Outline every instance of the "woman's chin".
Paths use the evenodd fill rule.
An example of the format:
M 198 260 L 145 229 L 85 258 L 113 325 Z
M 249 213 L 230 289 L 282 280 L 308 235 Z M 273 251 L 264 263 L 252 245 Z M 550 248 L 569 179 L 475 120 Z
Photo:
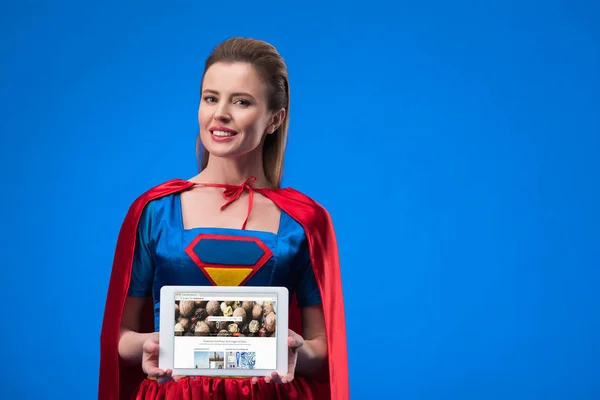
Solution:
M 212 143 L 203 143 L 204 147 L 212 157 L 216 157 L 226 159 L 238 159 L 241 157 L 250 157 L 252 158 L 258 155 L 261 151 L 257 148 L 248 148 L 245 146 L 241 147 L 234 142 L 230 142 Z

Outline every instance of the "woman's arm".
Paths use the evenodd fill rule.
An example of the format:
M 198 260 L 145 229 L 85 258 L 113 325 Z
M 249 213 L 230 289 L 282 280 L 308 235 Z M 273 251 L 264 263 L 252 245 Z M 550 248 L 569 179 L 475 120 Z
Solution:
M 327 358 L 327 344 L 324 317 L 322 305 L 318 304 L 302 308 L 303 331 L 301 334 L 304 340 L 304 344 L 298 349 L 298 358 L 296 368 L 297 373 L 303 375 L 309 375 L 313 373 L 318 373 L 324 365 Z
M 119 355 L 127 362 L 133 364 L 141 364 L 142 360 L 143 346 L 144 343 L 153 333 L 138 333 L 140 325 L 140 316 L 146 301 L 150 301 L 150 297 L 138 297 L 128 296 L 124 308 L 122 318 L 118 347 Z

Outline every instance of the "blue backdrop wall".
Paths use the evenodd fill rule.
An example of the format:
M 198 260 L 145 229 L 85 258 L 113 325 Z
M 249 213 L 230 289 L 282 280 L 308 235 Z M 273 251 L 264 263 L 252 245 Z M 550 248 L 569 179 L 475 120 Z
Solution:
M 384 2 L 376 0 L 353 5 L 343 2 L 237 2 L 204 4 L 179 1 L 157 5 L 146 2 L 3 2 L 0 17 L 1 147 L 2 203 L 0 242 L 3 276 L 0 288 L 3 355 L 0 398 L 93 399 L 96 394 L 100 326 L 116 237 L 125 212 L 135 197 L 150 187 L 172 177 L 188 178 L 196 173 L 194 149 L 199 82 L 205 57 L 216 43 L 236 34 L 272 41 L 289 63 L 292 93 L 291 128 L 284 183 L 310 194 L 330 210 L 337 228 L 345 289 L 352 398 L 367 399 L 390 395 L 402 399 L 597 399 L 600 394 L 599 246 L 600 40 L 598 3 L 592 1 L 508 2 Z

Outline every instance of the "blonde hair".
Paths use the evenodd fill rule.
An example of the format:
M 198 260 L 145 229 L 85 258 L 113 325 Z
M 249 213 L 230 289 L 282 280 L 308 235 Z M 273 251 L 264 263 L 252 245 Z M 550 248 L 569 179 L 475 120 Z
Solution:
M 263 166 L 266 176 L 270 183 L 276 187 L 280 187 L 283 173 L 284 156 L 288 132 L 290 100 L 288 75 L 287 66 L 275 47 L 264 41 L 254 39 L 237 37 L 229 39 L 217 45 L 206 61 L 202 82 L 209 67 L 218 62 L 245 62 L 253 65 L 268 85 L 269 89 L 268 107 L 270 111 L 275 111 L 285 107 L 285 118 L 274 133 L 266 136 L 263 146 Z M 196 145 L 196 154 L 198 158 L 202 154 L 199 164 L 200 171 L 204 170 L 208 164 L 209 152 L 203 147 L 199 134 Z

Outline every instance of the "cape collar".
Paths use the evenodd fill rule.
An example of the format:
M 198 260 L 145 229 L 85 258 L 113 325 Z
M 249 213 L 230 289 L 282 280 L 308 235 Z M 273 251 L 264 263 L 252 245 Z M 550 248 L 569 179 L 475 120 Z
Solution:
M 253 207 L 254 197 L 254 192 L 256 191 L 260 192 L 265 189 L 258 189 L 251 187 L 258 179 L 254 176 L 250 176 L 239 185 L 208 183 L 194 183 L 195 185 L 222 188 L 224 189 L 222 194 L 226 201 L 220 209 L 222 211 L 227 208 L 230 204 L 239 199 L 244 191 L 248 191 L 249 193 L 248 209 L 246 217 L 242 225 L 242 230 L 245 230 Z

